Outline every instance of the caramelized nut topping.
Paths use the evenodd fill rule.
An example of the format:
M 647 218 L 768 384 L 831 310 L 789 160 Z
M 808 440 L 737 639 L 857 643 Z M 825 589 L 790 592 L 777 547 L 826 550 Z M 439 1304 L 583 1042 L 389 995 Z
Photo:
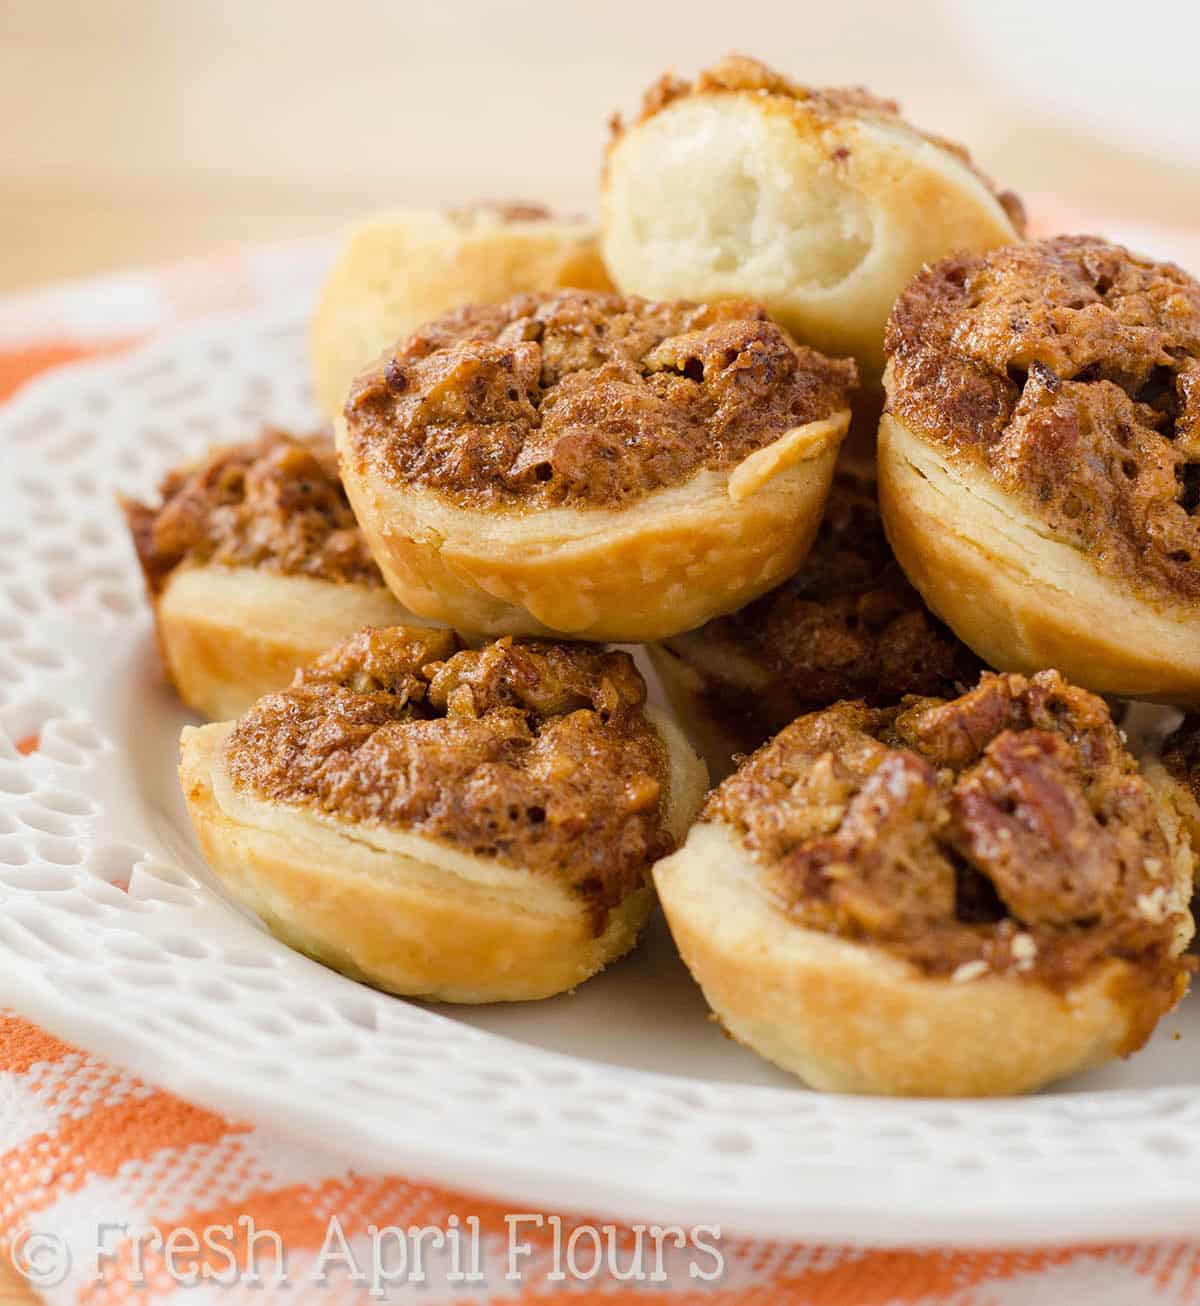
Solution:
M 351 823 L 372 823 L 408 830 L 474 854 L 562 878 L 594 906 L 602 929 L 603 912 L 643 883 L 650 866 L 673 846 L 663 823 L 668 768 L 664 745 L 644 714 L 646 687 L 628 654 L 584 646 L 505 638 L 477 650 L 462 650 L 452 632 L 399 627 L 364 631 L 298 673 L 290 689 L 263 699 L 239 721 L 227 745 L 226 763 L 236 786 L 271 801 L 316 808 Z
M 1104 572 L 1161 595 L 1200 599 L 1200 283 L 1172 264 L 1143 259 L 1094 237 L 1063 237 L 1038 243 L 1005 247 L 984 256 L 956 255 L 920 273 L 895 306 L 885 340 L 892 363 L 888 410 L 953 456 L 984 468 L 1002 490 L 1017 495 L 1048 529 L 1087 553 Z
M 381 586 L 383 581 L 360 532 L 341 483 L 332 441 L 328 436 L 301 438 L 269 429 L 255 441 L 214 449 L 203 461 L 169 473 L 161 484 L 161 505 L 156 508 L 129 500 L 122 503 L 150 594 L 158 595 L 172 572 L 182 565 L 211 563 L 255 568 L 334 581 Z
M 1174 866 L 1155 795 L 1126 750 L 1102 700 L 1068 684 L 1054 671 L 1029 677 L 985 673 L 978 687 L 954 701 L 910 697 L 900 707 L 876 709 L 851 701 L 797 720 L 766 745 L 710 796 L 703 819 L 727 823 L 764 868 L 783 908 L 803 925 L 883 946 L 928 974 L 964 978 L 964 967 L 1033 977 L 1064 988 L 1109 957 L 1133 961 L 1158 1002 L 1169 1005 L 1184 981 L 1186 966 L 1176 955 L 1181 913 L 1167 907 L 1175 899 Z
M 569 503 L 604 507 L 632 501 L 660 488 L 681 483 L 702 468 L 727 469 L 794 428 L 846 408 L 856 366 L 798 345 L 757 306 L 738 301 L 704 305 L 679 302 L 659 303 L 597 292 L 566 291 L 516 297 L 502 304 L 461 308 L 408 337 L 356 381 L 345 409 L 352 457 L 396 485 L 422 485 L 460 504 L 542 507 Z

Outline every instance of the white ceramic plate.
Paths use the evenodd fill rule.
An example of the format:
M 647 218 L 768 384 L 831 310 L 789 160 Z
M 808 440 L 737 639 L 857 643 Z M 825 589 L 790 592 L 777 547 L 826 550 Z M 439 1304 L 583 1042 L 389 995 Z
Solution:
M 139 581 L 113 492 L 150 493 L 165 468 L 216 440 L 240 440 L 266 420 L 303 429 L 312 425 L 303 348 L 305 304 L 270 314 L 203 326 L 124 359 L 81 366 L 40 379 L 0 415 L 0 725 L 9 742 L 0 742 L 0 1000 L 91 1051 L 110 1058 L 195 1101 L 333 1146 L 363 1168 L 393 1170 L 510 1200 L 621 1217 L 707 1223 L 758 1236 L 877 1244 L 1026 1242 L 1184 1234 L 1200 1229 L 1200 1001 L 1190 999 L 1139 1057 L 1031 1099 L 1003 1102 L 890 1102 L 813 1094 L 722 1037 L 659 926 L 639 953 L 571 996 L 528 1006 L 443 1011 L 378 995 L 291 953 L 224 900 L 198 854 L 175 783 L 176 741 L 186 715 L 163 685 Z M 36 732 L 41 744 L 26 757 L 15 744 Z

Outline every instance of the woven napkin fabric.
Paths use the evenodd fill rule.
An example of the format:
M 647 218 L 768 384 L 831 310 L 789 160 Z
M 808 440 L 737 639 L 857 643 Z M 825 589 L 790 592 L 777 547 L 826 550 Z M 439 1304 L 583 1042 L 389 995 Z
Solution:
M 0 1224 L 6 1245 L 47 1300 L 84 1306 L 122 1306 L 178 1299 L 181 1306 L 234 1302 L 365 1303 L 380 1299 L 428 1305 L 533 1302 L 561 1294 L 580 1306 L 631 1306 L 659 1298 L 683 1306 L 1131 1306 L 1200 1303 L 1200 1245 L 1138 1246 L 990 1252 L 910 1252 L 792 1246 L 705 1235 L 681 1250 L 666 1242 L 660 1268 L 653 1236 L 585 1216 L 573 1217 L 491 1202 L 394 1177 L 355 1173 L 336 1157 L 191 1105 L 63 1044 L 13 1014 L 0 1017 Z M 458 1245 L 436 1247 L 439 1232 Z
M 1122 1306 L 1200 1303 L 1200 1244 L 986 1252 L 891 1252 L 769 1243 L 692 1230 L 681 1248 L 672 1237 L 580 1216 L 531 1211 L 391 1176 L 352 1172 L 337 1156 L 192 1105 L 61 1043 L 13 1012 L 0 1013 L 0 1244 L 46 1301 L 91 1306 L 132 1306 L 172 1300 L 197 1306 L 211 1302 L 364 1303 L 382 1299 L 431 1305 L 533 1302 L 560 1295 L 575 1303 L 618 1306 L 660 1299 L 686 1306 Z M 133 274 L 0 300 L 0 398 L 46 367 L 125 348 L 192 317 L 259 306 L 317 281 L 330 253 L 323 242 L 241 252 L 152 274 Z M 1124 230 L 1121 237 L 1200 267 L 1200 239 L 1190 233 Z M 1042 218 L 1042 230 L 1086 228 L 1066 214 Z M 26 754 L 38 746 L 31 737 L 15 745 Z

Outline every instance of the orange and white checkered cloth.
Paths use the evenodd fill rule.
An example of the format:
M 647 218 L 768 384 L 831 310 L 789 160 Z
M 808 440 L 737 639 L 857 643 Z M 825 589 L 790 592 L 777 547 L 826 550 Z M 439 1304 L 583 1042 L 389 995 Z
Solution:
M 631 1306 L 653 1296 L 686 1306 L 1127 1306 L 1200 1303 L 1200 1243 L 989 1252 L 883 1251 L 777 1244 L 726 1237 L 719 1245 L 724 1270 L 713 1282 L 693 1277 L 692 1267 L 713 1269 L 714 1258 L 667 1257 L 665 1282 L 621 1282 L 628 1254 L 591 1279 L 555 1278 L 555 1252 L 577 1227 L 599 1223 L 578 1216 L 521 1225 L 518 1239 L 531 1245 L 515 1279 L 506 1277 L 512 1229 L 498 1204 L 393 1176 L 352 1171 L 336 1155 L 194 1106 L 59 1042 L 14 1013 L 0 1013 L 0 1242 L 47 1301 L 85 1306 L 130 1306 L 178 1299 L 189 1306 L 234 1300 L 343 1303 L 378 1300 L 443 1304 L 535 1302 L 559 1293 L 582 1306 Z M 0 400 L 44 368 L 120 349 L 206 312 L 251 308 L 317 280 L 329 252 L 324 245 L 303 244 L 232 254 L 222 259 L 0 299 Z M 409 1265 L 407 1284 L 375 1281 L 371 1229 L 463 1231 L 461 1263 L 431 1252 L 422 1284 Z M 1200 266 L 1200 234 L 1124 226 L 1112 232 L 1138 246 Z M 1042 231 L 1087 228 L 1071 215 L 1043 207 Z M 613 1235 L 625 1253 L 635 1242 L 632 1230 Z M 258 1270 L 262 1282 L 246 1281 L 246 1269 Z

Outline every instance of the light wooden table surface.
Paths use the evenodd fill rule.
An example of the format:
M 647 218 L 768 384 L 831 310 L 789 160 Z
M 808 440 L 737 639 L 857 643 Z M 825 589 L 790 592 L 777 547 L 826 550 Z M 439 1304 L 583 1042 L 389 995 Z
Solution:
M 900 100 L 915 122 L 968 144 L 985 170 L 1019 193 L 1072 195 L 1086 211 L 1200 225 L 1200 169 L 1168 154 L 1146 158 L 1104 136 L 1014 106 L 1008 85 L 965 45 L 956 0 L 911 0 L 900 7 L 859 0 L 829 4 L 688 0 L 685 23 L 676 4 L 613 0 L 604 6 L 554 6 L 497 5 L 486 0 L 340 0 L 335 7 L 313 0 L 205 0 L 129 0 L 93 6 L 70 0 L 5 0 L 0 18 L 0 290 L 180 257 L 234 244 L 315 234 L 368 210 L 399 204 L 456 204 L 476 198 L 539 198 L 567 210 L 593 210 L 608 116 L 635 108 L 642 90 L 666 68 L 689 74 L 730 49 L 744 49 L 813 84 L 863 84 Z M 636 23 L 638 41 L 630 42 L 620 15 Z

